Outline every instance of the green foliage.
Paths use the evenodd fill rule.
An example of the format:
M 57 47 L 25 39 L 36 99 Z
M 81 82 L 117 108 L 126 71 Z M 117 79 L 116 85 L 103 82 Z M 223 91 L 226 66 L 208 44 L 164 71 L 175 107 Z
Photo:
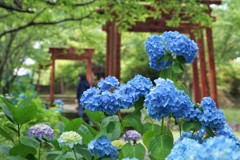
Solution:
M 126 143 L 122 148 L 121 152 L 122 151 L 124 157 L 134 158 L 143 159 L 144 159 L 146 152 L 146 150 L 144 146 L 140 143 L 133 145 L 129 143 Z

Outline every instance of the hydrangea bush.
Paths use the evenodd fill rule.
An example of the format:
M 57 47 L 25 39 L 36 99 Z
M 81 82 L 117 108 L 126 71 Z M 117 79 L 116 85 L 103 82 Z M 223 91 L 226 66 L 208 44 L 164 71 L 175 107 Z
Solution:
M 28 98 L 24 98 L 22 105 L 16 107 L 12 103 L 1 97 L 0 102 L 6 117 L 15 127 L 17 137 L 14 140 L 4 129 L 0 129 L 0 134 L 13 143 L 12 145 L 0 146 L 0 152 L 4 151 L 5 156 L 17 159 L 18 157 L 32 159 L 40 159 L 40 155 L 46 159 L 95 159 L 143 160 L 147 159 L 158 160 L 194 159 L 203 160 L 212 160 L 219 159 L 226 160 L 231 159 L 235 160 L 240 159 L 240 143 L 226 122 L 223 111 L 219 110 L 211 97 L 204 97 L 199 104 L 194 103 L 177 80 L 183 72 L 183 65 L 186 63 L 192 63 L 197 55 L 198 49 L 196 43 L 188 38 L 187 36 L 179 33 L 170 31 L 159 35 L 150 36 L 145 43 L 146 51 L 149 56 L 149 63 L 152 68 L 160 72 L 160 78 L 153 81 L 146 77 L 137 75 L 125 84 L 121 84 L 115 77 L 109 76 L 98 83 L 96 87 L 93 87 L 84 92 L 80 100 L 82 106 L 86 109 L 86 113 L 94 124 L 93 127 L 79 118 L 69 120 L 63 117 L 57 124 L 51 124 L 54 128 L 57 134 L 53 135 L 53 129 L 46 125 L 40 124 L 35 125 L 29 128 L 27 137 L 22 126 L 27 125 L 34 119 L 34 105 L 28 106 Z M 170 127 L 172 120 L 179 129 L 180 135 L 179 139 L 174 139 Z M 123 111 L 129 110 L 127 115 L 122 114 Z M 24 152 L 19 151 L 20 147 Z M 46 146 L 41 144 L 46 142 Z

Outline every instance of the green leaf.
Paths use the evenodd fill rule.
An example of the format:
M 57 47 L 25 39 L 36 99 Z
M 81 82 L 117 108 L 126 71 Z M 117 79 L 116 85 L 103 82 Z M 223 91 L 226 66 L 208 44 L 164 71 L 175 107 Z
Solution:
M 37 152 L 35 148 L 30 147 L 20 143 L 14 146 L 14 147 L 10 149 L 9 154 L 13 156 L 17 156 L 18 155 L 24 157 L 29 154 L 37 155 L 36 154 Z
M 103 118 L 104 119 L 106 117 L 103 112 L 93 112 L 86 109 L 86 113 L 87 115 L 93 122 L 95 124 L 99 127 L 99 122 L 101 122 Z
M 143 132 L 143 126 L 141 122 L 141 113 L 140 111 L 136 111 L 136 113 L 134 110 L 134 112 L 130 114 L 125 117 L 124 118 L 122 121 L 122 125 L 125 127 L 132 127 L 140 133 L 142 134 Z
M 127 158 L 127 157 L 130 158 L 135 158 L 133 157 L 140 159 L 144 159 L 146 151 L 144 146 L 140 143 L 133 145 L 132 145 L 129 143 L 125 144 L 122 148 L 122 150 L 123 156 Z
M 81 125 L 81 126 L 78 131 L 79 131 L 80 135 L 82 136 L 83 140 L 84 143 L 87 144 L 92 140 L 93 140 L 95 136 L 91 133 L 88 127 L 84 125 Z
M 12 147 L 9 145 L 0 145 L 0 152 L 6 155 L 10 154 L 9 153 L 9 151 Z
M 183 66 L 182 65 L 178 63 L 174 63 L 172 67 L 172 69 L 173 73 L 174 73 L 178 74 L 183 72 Z
M 9 156 L 8 155 L 7 160 L 29 160 L 20 156 Z
M 74 148 L 77 153 L 81 154 L 84 158 L 86 160 L 92 160 L 92 156 L 88 150 L 87 146 L 83 145 L 79 146 L 81 145 L 76 145 Z
M 156 132 L 154 131 L 148 131 L 150 132 L 145 132 L 142 137 L 143 142 L 146 147 L 149 148 L 150 140 L 150 139 L 156 135 Z
M 194 131 L 195 132 L 201 129 L 202 126 L 200 122 L 196 121 L 192 122 L 188 121 L 185 121 L 182 126 L 184 132 L 185 130 L 185 132 Z
M 11 102 L 4 98 L 0 96 L 0 102 L 2 106 L 3 111 L 7 118 L 13 123 L 15 123 L 13 119 L 13 115 L 11 111 L 12 110 L 16 107 L 11 103 Z
M 171 136 L 167 135 L 163 135 L 159 136 L 156 136 L 151 138 L 150 141 L 149 145 L 150 155 L 159 160 L 163 160 L 170 154 L 171 150 L 173 147 L 173 138 Z
M 209 127 L 205 127 L 206 129 L 206 131 L 210 137 L 212 137 L 216 136 L 216 135 L 213 130 Z
M 160 126 L 156 124 L 149 123 L 145 123 L 143 126 L 144 130 L 143 128 L 144 132 L 143 133 L 149 132 L 150 131 L 154 131 L 156 133 L 160 133 L 161 129 L 161 126 Z
M 54 151 L 50 152 L 46 152 L 47 156 L 46 155 L 47 160 L 55 160 L 57 156 L 61 155 L 62 153 L 62 151 Z
M 51 144 L 55 147 L 56 150 L 61 150 L 61 146 L 60 148 L 58 141 L 55 139 L 56 140 L 51 140 L 50 143 Z
M 10 134 L 5 131 L 4 129 L 0 127 L 0 134 L 8 140 L 12 141 L 13 143 L 14 141 Z
M 176 60 L 181 64 L 185 64 L 186 62 L 185 58 L 182 56 L 176 56 Z
M 164 69 L 160 70 L 160 77 L 165 79 L 170 78 L 169 74 L 170 76 L 170 72 L 172 72 L 171 68 L 166 68 L 168 69 Z
M 118 138 L 121 134 L 121 124 L 120 124 L 118 116 L 114 115 L 115 116 L 106 117 L 101 123 L 100 128 L 101 132 L 96 136 L 99 137 L 103 135 L 107 136 L 109 139 L 114 140 Z
M 83 120 L 81 118 L 77 118 L 73 120 L 68 123 L 65 127 L 65 131 L 77 131 L 80 127 L 82 124 Z
M 29 147 L 36 148 L 38 148 L 40 146 L 40 142 L 33 138 L 25 136 L 21 136 L 23 137 L 20 137 L 20 142 L 25 145 Z

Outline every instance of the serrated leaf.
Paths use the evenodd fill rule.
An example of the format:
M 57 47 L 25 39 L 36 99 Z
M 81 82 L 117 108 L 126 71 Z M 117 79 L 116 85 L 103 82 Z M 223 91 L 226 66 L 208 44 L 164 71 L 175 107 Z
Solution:
M 36 148 L 38 148 L 40 146 L 40 142 L 33 138 L 25 136 L 21 136 L 23 137 L 20 137 L 20 142 L 25 145 L 29 147 Z
M 29 154 L 37 155 L 36 154 L 37 152 L 35 148 L 30 147 L 20 143 L 14 146 L 14 147 L 10 149 L 9 154 L 13 156 L 19 156 L 17 155 L 24 157 Z
M 80 127 L 82 124 L 83 120 L 81 118 L 77 118 L 73 120 L 68 123 L 65 127 L 65 131 L 77 131 Z
M 129 143 L 125 144 L 122 148 L 122 150 L 123 156 L 127 158 L 127 157 L 130 158 L 135 158 L 133 157 L 140 159 L 144 159 L 146 151 L 144 146 L 140 143 L 133 145 L 132 145 Z
M 83 145 L 79 146 L 81 145 L 76 145 L 74 148 L 77 153 L 81 154 L 84 158 L 86 160 L 92 160 L 92 156 L 88 150 L 87 146 Z
M 125 117 L 124 118 L 122 121 L 122 125 L 125 127 L 132 127 L 140 133 L 142 134 L 143 132 L 143 127 L 141 121 L 141 113 L 140 111 L 136 111 L 136 113 L 134 110 L 134 112 L 130 114 Z
M 93 122 L 95 124 L 99 127 L 99 122 L 100 122 L 106 117 L 103 112 L 93 112 L 86 109 L 86 113 L 87 115 Z
M 162 135 L 160 136 L 156 136 L 151 138 L 150 141 L 149 145 L 150 155 L 159 160 L 163 160 L 168 156 L 171 151 L 171 150 L 173 147 L 173 138 L 171 136 L 167 135 Z
M 0 134 L 8 140 L 9 140 L 13 142 L 14 142 L 14 141 L 10 134 L 5 131 L 1 126 L 0 128 Z
M 9 150 L 13 147 L 9 145 L 0 145 L 0 152 L 6 155 L 10 154 L 9 153 Z
M 88 128 L 89 127 L 84 126 L 86 125 L 81 125 L 81 126 L 78 131 L 82 137 L 83 139 L 83 141 L 86 145 L 87 144 L 92 140 L 93 140 L 95 136 L 92 134 Z

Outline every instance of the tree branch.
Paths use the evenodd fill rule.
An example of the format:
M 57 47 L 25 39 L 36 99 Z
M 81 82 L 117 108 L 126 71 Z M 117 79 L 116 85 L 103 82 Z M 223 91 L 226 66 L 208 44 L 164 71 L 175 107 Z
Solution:
M 60 20 L 53 21 L 47 22 L 35 22 L 32 20 L 26 24 L 15 28 L 10 29 L 1 33 L 0 36 L 0 38 L 7 34 L 19 31 L 27 28 L 32 26 L 47 25 L 53 25 L 69 21 L 80 21 L 82 20 L 90 17 L 92 13 L 89 14 L 83 17 L 75 18 L 67 18 Z M 35 16 L 34 20 L 36 18 Z
M 1 8 L 11 11 L 15 11 L 25 13 L 30 13 L 30 14 L 34 13 L 34 11 L 29 9 L 24 9 L 18 8 L 14 6 L 9 5 L 5 3 L 1 0 L 0 1 L 0 8 Z

